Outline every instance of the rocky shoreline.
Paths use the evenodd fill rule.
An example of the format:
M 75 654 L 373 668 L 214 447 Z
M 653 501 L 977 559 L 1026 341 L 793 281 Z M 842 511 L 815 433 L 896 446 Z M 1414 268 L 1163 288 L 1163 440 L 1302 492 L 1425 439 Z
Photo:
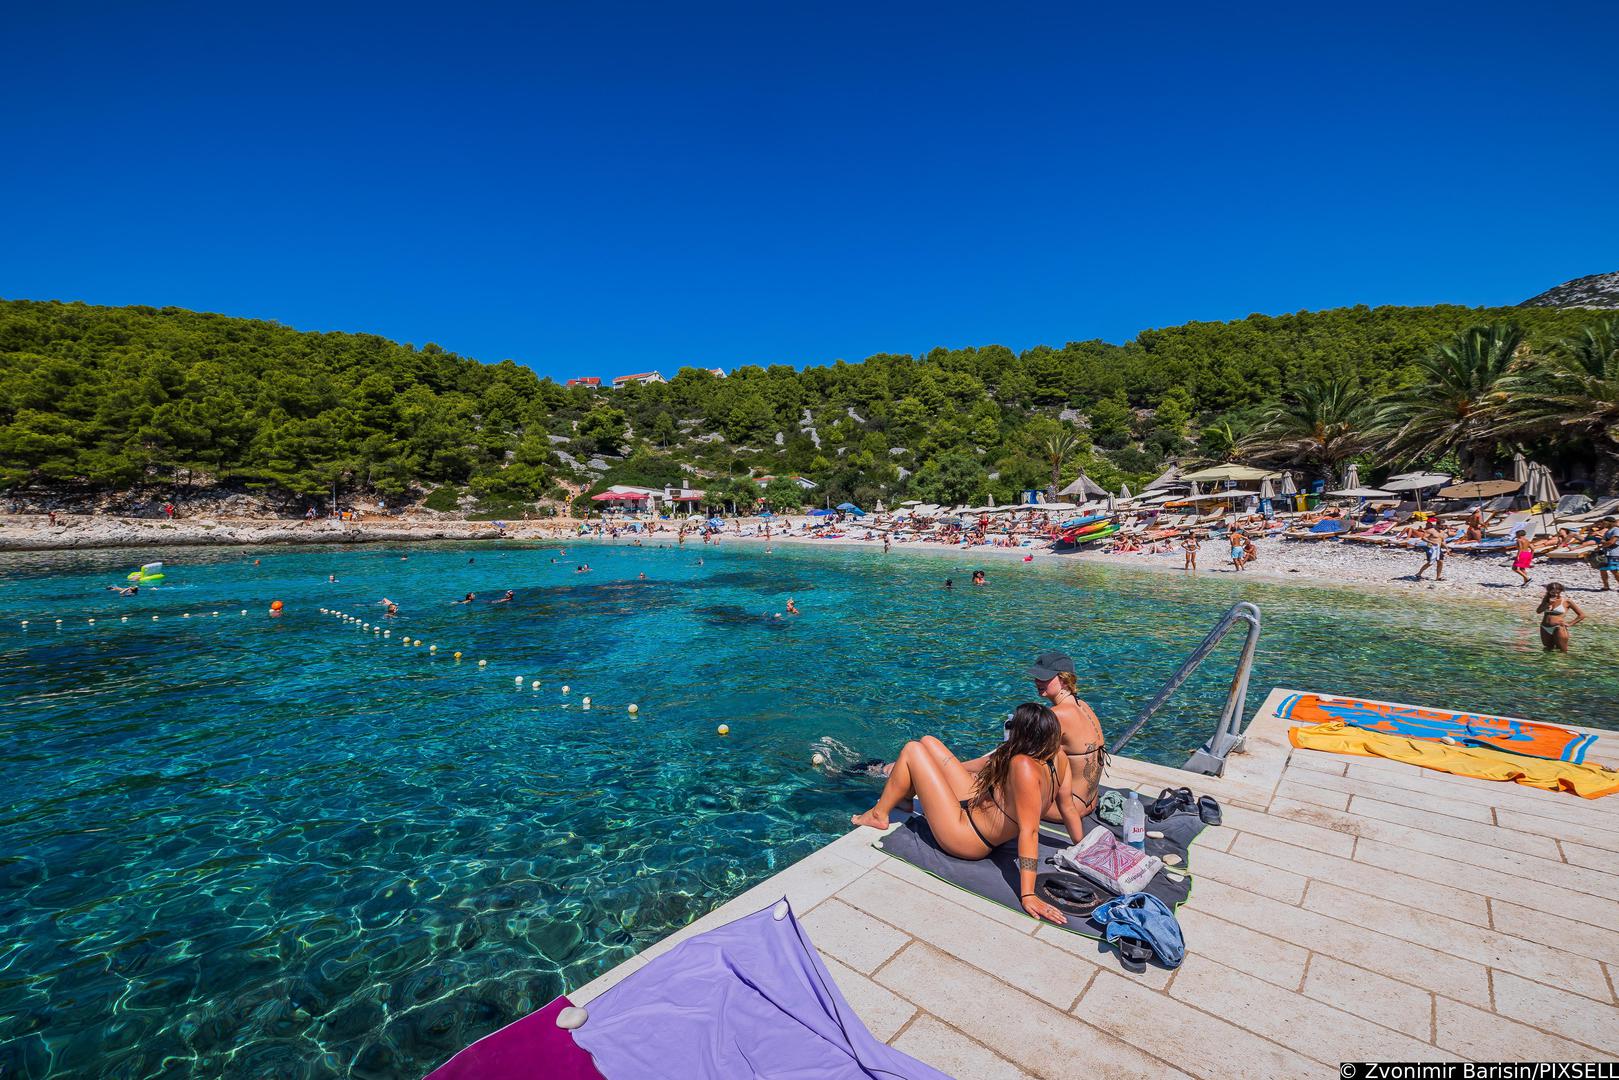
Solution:
M 226 517 L 193 517 L 174 519 L 127 518 L 108 515 L 58 515 L 54 526 L 44 515 L 0 515 L 0 551 L 29 551 L 104 548 L 178 546 L 245 546 L 287 544 L 326 544 L 448 540 L 477 540 L 558 534 L 561 523 L 509 523 L 503 534 L 492 522 L 472 522 L 450 519 L 373 518 L 354 522 Z

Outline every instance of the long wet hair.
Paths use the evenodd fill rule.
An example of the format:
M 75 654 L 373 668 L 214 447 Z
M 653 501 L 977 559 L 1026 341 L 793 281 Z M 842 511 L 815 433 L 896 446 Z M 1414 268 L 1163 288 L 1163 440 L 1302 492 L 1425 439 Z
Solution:
M 1023 703 L 1015 709 L 1006 725 L 1007 739 L 989 755 L 978 774 L 969 801 L 974 806 L 995 800 L 995 793 L 1005 787 L 1013 758 L 1017 755 L 1026 755 L 1042 762 L 1052 760 L 1061 749 L 1062 729 L 1054 711 L 1044 703 Z

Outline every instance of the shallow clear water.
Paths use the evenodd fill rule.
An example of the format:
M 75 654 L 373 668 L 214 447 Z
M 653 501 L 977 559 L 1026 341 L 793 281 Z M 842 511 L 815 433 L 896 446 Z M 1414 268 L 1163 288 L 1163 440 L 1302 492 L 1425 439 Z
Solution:
M 873 795 L 872 781 L 812 769 L 810 755 L 889 755 L 904 738 L 931 731 L 969 752 L 988 746 L 1005 711 L 1031 693 L 1019 673 L 1036 653 L 1057 646 L 1076 656 L 1086 697 L 1115 732 L 1237 598 L 1261 603 L 1265 624 L 1249 708 L 1277 684 L 1611 727 L 1619 633 L 1598 624 L 1579 630 L 1571 658 L 1542 654 L 1528 609 L 1377 598 L 1204 576 L 1197 579 L 1089 566 L 989 562 L 989 588 L 964 586 L 971 567 L 950 557 L 732 546 L 717 549 L 451 545 L 440 547 L 175 551 L 165 586 L 126 600 L 100 589 L 153 553 L 0 555 L 0 687 L 6 780 L 0 792 L 0 1076 L 419 1076 L 465 1044 L 577 985 L 836 836 Z M 1174 765 L 1207 736 L 1228 682 L 1237 634 L 1130 752 Z M 383 594 L 402 604 L 387 641 L 317 613 L 322 605 L 376 620 Z M 400 644 L 402 634 L 439 644 L 438 654 Z M 482 604 L 508 587 L 518 594 L 508 607 Z M 804 615 L 774 619 L 792 594 Z M 284 618 L 265 617 L 272 597 L 287 602 Z M 479 604 L 449 605 L 471 589 Z

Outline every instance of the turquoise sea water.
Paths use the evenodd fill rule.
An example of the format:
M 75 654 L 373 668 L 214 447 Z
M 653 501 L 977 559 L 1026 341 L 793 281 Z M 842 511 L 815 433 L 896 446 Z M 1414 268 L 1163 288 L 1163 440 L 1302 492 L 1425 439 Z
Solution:
M 1208 573 L 1197 579 L 1088 566 L 988 562 L 989 587 L 966 586 L 972 565 L 952 557 L 743 546 L 658 548 L 510 545 L 0 555 L 0 684 L 5 785 L 0 790 L 0 1076 L 419 1076 L 464 1045 L 609 967 L 841 833 L 875 793 L 872 781 L 813 769 L 810 755 L 889 755 L 904 738 L 932 731 L 968 753 L 988 747 L 1005 712 L 1031 694 L 1020 673 L 1036 653 L 1056 646 L 1076 656 L 1086 697 L 1116 731 L 1235 599 L 1258 601 L 1265 617 L 1250 709 L 1276 684 L 1611 727 L 1619 685 L 1619 633 L 1600 624 L 1578 629 L 1572 657 L 1544 655 L 1529 610 L 1296 589 Z M 1130 752 L 1177 766 L 1208 733 L 1228 682 L 1236 635 Z M 160 554 L 169 564 L 166 585 L 123 600 L 100 588 Z M 378 622 L 384 594 L 402 605 L 388 640 L 318 613 L 323 605 Z M 438 644 L 438 655 L 399 643 L 404 634 Z M 776 619 L 791 594 L 804 614 Z M 283 618 L 265 616 L 271 598 L 287 603 Z M 484 604 L 511 587 L 514 604 Z M 449 605 L 471 589 L 479 603 Z

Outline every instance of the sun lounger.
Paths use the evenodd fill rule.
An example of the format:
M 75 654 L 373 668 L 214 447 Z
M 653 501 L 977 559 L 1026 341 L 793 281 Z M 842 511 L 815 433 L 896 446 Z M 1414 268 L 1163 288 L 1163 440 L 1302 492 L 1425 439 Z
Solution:
M 1378 522 L 1366 530 L 1358 533 L 1354 533 L 1343 537 L 1344 541 L 1367 542 L 1375 541 L 1396 527 L 1396 523 L 1391 520 Z
M 1587 543 L 1566 548 L 1556 549 L 1546 553 L 1541 557 L 1548 559 L 1562 561 L 1572 561 L 1586 559 L 1596 550 L 1596 545 L 1592 543 Z
M 1348 522 L 1341 518 L 1325 518 L 1305 529 L 1289 529 L 1282 534 L 1285 539 L 1296 540 L 1315 541 L 1339 538 L 1346 534 L 1349 527 Z
M 1610 516 L 1619 516 L 1619 499 L 1607 499 L 1584 513 L 1576 516 L 1562 517 L 1557 518 L 1558 524 L 1573 525 L 1594 523 Z

